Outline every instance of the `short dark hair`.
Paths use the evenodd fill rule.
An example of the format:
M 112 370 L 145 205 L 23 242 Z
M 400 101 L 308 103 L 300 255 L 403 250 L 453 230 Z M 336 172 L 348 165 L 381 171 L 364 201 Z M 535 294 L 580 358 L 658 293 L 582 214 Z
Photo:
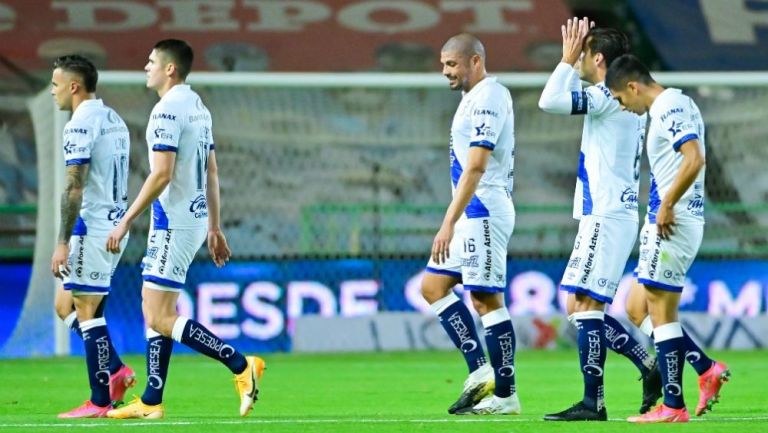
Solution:
M 164 55 L 170 57 L 171 61 L 175 64 L 181 79 L 184 80 L 190 72 L 194 58 L 193 50 L 185 41 L 176 39 L 166 39 L 160 41 L 155 44 L 154 49 L 163 52 Z
M 78 75 L 82 80 L 87 92 L 91 93 L 95 92 L 98 80 L 98 73 L 93 63 L 89 60 L 81 55 L 74 54 L 62 56 L 56 59 L 53 64 L 54 69 L 61 69 L 64 71 Z
M 639 82 L 647 85 L 655 82 L 651 76 L 647 67 L 635 56 L 631 54 L 625 54 L 614 60 L 610 65 L 607 71 L 605 79 L 605 85 L 610 89 L 617 89 L 625 87 L 628 82 L 633 81 Z
M 593 55 L 596 53 L 601 53 L 605 60 L 606 68 L 610 65 L 612 61 L 622 55 L 629 53 L 630 47 L 629 41 L 625 34 L 613 28 L 591 28 L 585 38 L 585 44 Z

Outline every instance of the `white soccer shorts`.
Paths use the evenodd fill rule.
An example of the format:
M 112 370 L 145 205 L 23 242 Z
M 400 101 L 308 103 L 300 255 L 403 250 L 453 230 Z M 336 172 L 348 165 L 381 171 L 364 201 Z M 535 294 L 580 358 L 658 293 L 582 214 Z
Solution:
M 584 294 L 598 301 L 606 303 L 612 303 L 629 256 L 635 243 L 638 226 L 636 221 L 602 217 L 593 215 L 588 215 L 581 218 L 573 250 L 562 279 L 560 288 L 571 293 Z
M 506 284 L 507 251 L 510 238 L 513 231 L 515 220 L 514 215 L 469 219 L 464 216 L 456 223 L 453 238 L 449 246 L 449 252 L 450 256 L 445 263 L 437 264 L 430 258 L 426 271 L 433 273 L 453 276 L 460 279 L 465 290 L 495 293 L 505 291 Z
M 101 295 L 110 293 L 111 279 L 128 241 L 128 235 L 120 243 L 120 253 L 114 254 L 106 250 L 106 245 L 108 233 L 98 234 L 74 235 L 70 237 L 68 262 L 70 269 L 69 275 L 63 278 L 63 286 L 65 290 L 71 290 L 74 295 L 83 294 Z
M 146 254 L 142 261 L 142 276 L 146 286 L 157 290 L 180 291 L 184 286 L 188 269 L 196 254 L 207 238 L 207 227 L 191 229 L 150 229 Z
M 699 224 L 683 225 L 676 225 L 672 227 L 674 233 L 667 241 L 659 238 L 656 224 L 646 223 L 641 230 L 638 267 L 635 272 L 638 282 L 647 286 L 674 292 L 682 292 L 683 287 L 687 272 L 694 260 L 702 241 L 704 226 Z

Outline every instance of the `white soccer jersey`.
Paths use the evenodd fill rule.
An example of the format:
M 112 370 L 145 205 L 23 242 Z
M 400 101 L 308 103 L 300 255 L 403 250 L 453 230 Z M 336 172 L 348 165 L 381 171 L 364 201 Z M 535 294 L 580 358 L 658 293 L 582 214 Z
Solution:
M 101 99 L 84 100 L 74 112 L 70 121 L 65 125 L 63 133 L 63 147 L 66 166 L 89 164 L 79 217 L 73 231 L 73 235 L 108 233 L 118 224 L 126 212 L 128 195 L 127 188 L 129 153 L 129 132 L 124 122 L 116 112 L 104 104 Z
M 585 115 L 580 156 L 574 200 L 573 217 L 579 220 L 584 214 L 638 221 L 639 165 L 645 133 L 646 115 L 640 116 L 624 111 L 602 82 L 582 89 L 577 71 L 568 63 L 560 63 L 549 79 L 542 93 L 539 105 L 545 112 L 560 114 Z
M 146 133 L 146 138 L 150 152 L 150 168 L 152 164 L 152 151 L 169 151 L 176 152 L 175 165 L 171 181 L 152 206 L 153 228 L 160 229 L 195 228 L 207 225 L 208 214 L 206 193 L 208 160 L 209 152 L 215 150 L 212 135 L 212 120 L 209 112 L 197 93 L 192 90 L 189 85 L 175 85 L 165 94 L 152 110 Z
M 647 150 L 650 165 L 651 179 L 648 216 L 648 222 L 655 223 L 656 214 L 663 198 L 674 182 L 679 170 L 683 157 L 679 152 L 680 146 L 690 140 L 698 140 L 701 154 L 705 156 L 705 129 L 700 110 L 691 98 L 683 94 L 681 90 L 669 88 L 657 96 L 649 110 L 651 120 Z M 705 170 L 702 168 L 691 186 L 681 197 L 674 207 L 675 220 L 679 223 L 704 224 L 704 188 Z
M 493 216 L 514 215 L 514 209 L 511 198 L 513 183 L 514 149 L 515 151 L 513 105 L 509 91 L 493 77 L 487 77 L 478 83 L 468 92 L 464 94 L 453 119 L 450 138 L 450 148 L 452 191 L 454 192 L 467 161 L 470 148 L 474 146 L 484 147 L 492 151 L 485 171 L 470 202 L 465 210 L 465 215 L 469 218 L 479 218 Z

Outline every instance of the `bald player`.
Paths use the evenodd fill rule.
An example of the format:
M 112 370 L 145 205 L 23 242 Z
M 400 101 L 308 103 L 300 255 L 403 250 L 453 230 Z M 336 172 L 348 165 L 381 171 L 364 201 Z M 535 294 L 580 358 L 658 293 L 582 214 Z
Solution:
M 512 99 L 507 89 L 486 73 L 486 54 L 482 43 L 472 35 L 460 34 L 448 39 L 441 51 L 442 72 L 448 79 L 451 90 L 462 91 L 462 98 L 452 122 L 450 134 L 450 161 L 453 197 L 434 240 L 422 287 L 422 294 L 440 320 L 445 331 L 464 357 L 469 373 L 460 397 L 448 410 L 450 414 L 519 414 L 521 409 L 515 386 L 515 334 L 505 302 L 507 247 L 516 220 L 512 199 L 514 151 L 514 120 Z M 471 295 L 473 306 L 480 316 L 488 349 L 488 359 L 479 339 L 474 320 L 468 308 L 452 290 L 459 282 Z

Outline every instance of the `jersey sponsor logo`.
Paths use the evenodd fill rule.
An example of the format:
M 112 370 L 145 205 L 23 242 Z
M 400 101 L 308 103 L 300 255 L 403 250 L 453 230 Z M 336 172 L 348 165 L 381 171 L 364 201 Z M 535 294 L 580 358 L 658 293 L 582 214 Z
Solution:
M 672 124 L 668 130 L 673 136 L 676 135 L 682 131 L 683 127 L 683 123 L 681 122 L 677 122 L 673 120 Z
M 650 261 L 650 267 L 648 271 L 649 276 L 652 280 L 656 274 L 659 261 L 659 258 L 661 250 L 661 244 L 662 240 L 661 236 L 657 236 L 655 242 L 656 248 L 654 248 L 653 255 Z
M 163 140 L 173 140 L 173 134 L 169 133 L 163 128 L 155 128 L 153 132 L 156 139 Z
M 166 113 L 157 113 L 152 115 L 152 120 L 167 120 L 176 121 L 176 115 L 174 115 Z
M 591 273 L 593 269 L 596 248 L 597 242 L 599 238 L 600 228 L 600 223 L 596 221 L 593 231 L 593 233 L 590 239 L 590 243 L 588 247 L 590 251 L 587 256 L 584 266 L 583 273 L 581 280 L 581 284 L 586 284 Z
M 613 97 L 608 88 L 607 88 L 603 85 L 599 84 L 595 86 L 595 87 L 601 91 L 608 99 L 612 99 Z
M 82 277 L 82 275 L 84 264 L 84 252 L 85 236 L 79 236 L 78 247 L 78 251 L 75 262 L 76 266 L 75 269 L 75 273 L 78 277 Z
M 98 371 L 94 374 L 100 384 L 104 385 L 108 385 L 110 380 L 110 374 L 109 370 L 110 362 L 110 356 L 109 343 L 106 335 L 96 339 Z
M 664 122 L 670 115 L 675 114 L 681 114 L 684 112 L 684 108 L 679 107 L 668 110 L 665 114 L 664 113 L 661 117 L 661 122 Z
M 571 259 L 570 259 L 567 266 L 569 268 L 574 268 L 572 269 L 578 268 L 581 259 L 580 257 L 576 257 Z
M 622 193 L 620 200 L 624 205 L 625 209 L 636 210 L 638 206 L 638 192 L 631 187 L 627 187 Z
M 114 226 L 117 226 L 126 213 L 126 209 L 119 207 L 115 207 L 108 212 L 107 219 L 112 222 Z
M 206 197 L 201 194 L 196 197 L 191 203 L 189 207 L 189 212 L 193 213 L 195 218 L 204 218 L 208 216 L 207 208 L 207 204 Z
M 499 114 L 495 111 L 488 109 L 475 109 L 472 114 L 476 116 L 488 115 L 489 116 L 495 117 L 499 117 Z
M 165 268 L 168 261 L 171 239 L 171 230 L 167 230 L 165 234 L 163 245 L 163 250 L 161 256 L 159 260 L 160 265 L 158 271 L 161 275 L 164 274 Z
M 67 141 L 63 147 L 66 155 L 70 155 L 75 153 L 79 153 L 83 152 L 87 150 L 87 147 L 77 147 L 77 144 L 69 141 Z
M 514 363 L 514 346 L 512 332 L 507 332 L 498 336 L 498 339 L 502 355 L 502 366 L 498 370 L 499 375 L 503 377 L 511 377 L 515 374 Z
M 475 135 L 479 137 L 495 137 L 496 133 L 492 131 L 490 126 L 487 126 L 485 122 L 480 125 L 481 126 L 474 127 L 475 131 Z
M 210 116 L 209 115 L 205 113 L 201 113 L 201 114 L 194 115 L 190 115 L 188 118 L 189 123 L 193 123 L 202 120 L 209 120 Z
M 456 333 L 459 338 L 460 343 L 460 347 L 465 354 L 477 348 L 477 343 L 471 337 L 469 329 L 458 312 L 454 312 L 447 320 Z
M 111 123 L 117 123 L 119 119 L 119 117 L 115 112 L 115 111 L 110 109 L 107 114 L 107 120 Z
M 65 135 L 72 134 L 77 134 L 86 135 L 88 134 L 88 130 L 84 128 L 65 128 L 63 132 Z
M 488 281 L 491 277 L 492 265 L 493 261 L 491 245 L 490 224 L 488 219 L 483 219 L 482 223 L 483 225 L 483 229 L 484 245 L 486 248 L 485 255 L 484 268 L 485 272 L 483 276 L 484 280 Z
M 174 266 L 172 270 L 172 274 L 179 277 L 185 277 L 187 272 L 185 269 L 179 266 Z
M 700 217 L 703 216 L 704 200 L 703 192 L 703 188 L 700 184 L 696 184 L 694 188 L 693 198 L 690 199 L 686 209 L 694 216 Z
M 146 252 L 146 256 L 153 259 L 156 259 L 157 251 L 158 251 L 158 247 L 149 247 Z
M 127 133 L 129 132 L 128 128 L 122 125 L 118 126 L 116 126 L 108 128 L 102 128 L 100 131 L 101 135 L 106 135 L 116 133 Z
M 617 332 L 614 328 L 606 325 L 604 328 L 606 341 L 609 342 L 614 350 L 618 350 L 622 348 L 629 340 L 629 335 L 625 333 L 621 333 Z

